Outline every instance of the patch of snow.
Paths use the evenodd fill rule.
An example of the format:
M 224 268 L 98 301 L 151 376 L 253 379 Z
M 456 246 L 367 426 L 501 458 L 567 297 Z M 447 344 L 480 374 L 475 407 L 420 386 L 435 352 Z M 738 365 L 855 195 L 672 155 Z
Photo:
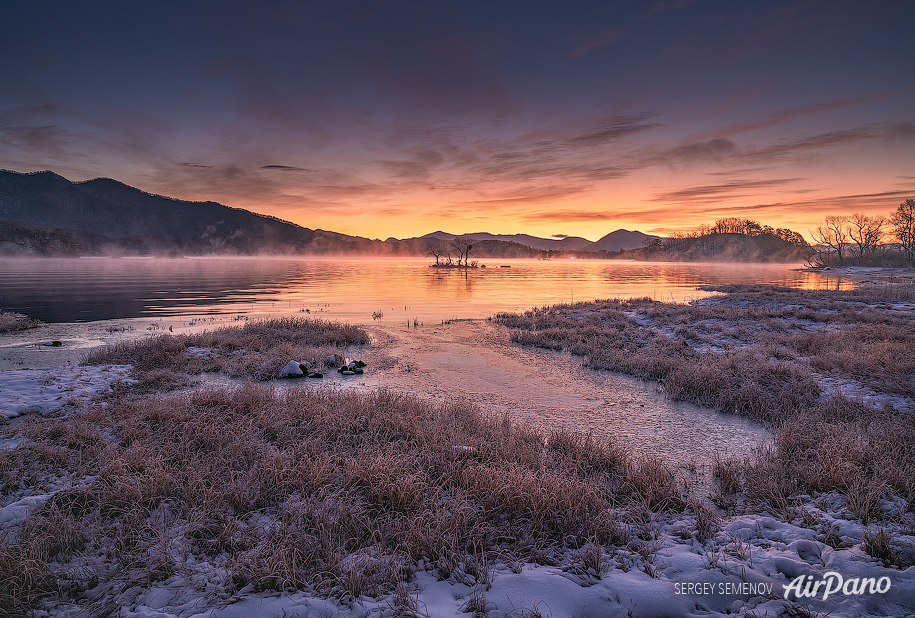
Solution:
M 21 445 L 26 445 L 31 444 L 31 441 L 26 438 L 20 437 L 13 438 L 6 438 L 0 439 L 0 452 L 9 450 L 13 450 Z
M 866 405 L 873 408 L 880 409 L 887 405 L 898 411 L 906 411 L 915 410 L 915 400 L 901 395 L 877 392 L 860 383 L 856 380 L 844 378 L 829 377 L 816 373 L 811 374 L 817 381 L 822 391 L 822 396 L 827 397 L 831 395 L 841 395 L 850 399 L 859 399 Z
M 21 525 L 33 511 L 41 506 L 50 498 L 50 494 L 45 495 L 34 495 L 23 498 L 4 507 L 0 508 L 0 530 Z
M 209 358 L 213 356 L 212 352 L 209 348 L 205 347 L 189 346 L 186 352 L 190 357 L 197 358 Z
M 56 367 L 34 370 L 13 370 L 0 372 L 0 416 L 11 418 L 30 412 L 48 413 L 57 411 L 69 404 L 80 404 L 110 389 L 113 383 L 121 381 L 131 384 L 137 383 L 129 376 L 131 365 L 98 365 L 81 367 Z
M 911 616 L 915 611 L 915 568 L 888 568 L 862 551 L 860 543 L 866 528 L 858 521 L 841 519 L 842 497 L 834 494 L 807 501 L 805 507 L 822 524 L 808 528 L 761 514 L 725 518 L 716 536 L 703 543 L 686 533 L 694 527 L 694 515 L 685 513 L 658 520 L 654 556 L 649 560 L 632 546 L 607 549 L 601 573 L 582 574 L 561 566 L 524 565 L 514 570 L 501 563 L 492 565 L 490 583 L 483 585 L 456 576 L 440 581 L 434 570 L 426 570 L 420 561 L 417 573 L 407 585 L 417 613 L 396 612 L 392 595 L 375 598 L 363 596 L 349 602 L 319 598 L 313 592 L 253 593 L 246 589 L 229 595 L 224 582 L 225 570 L 218 564 L 188 559 L 175 576 L 144 589 L 133 588 L 114 601 L 121 604 L 120 616 L 127 618 L 154 618 L 331 617 L 352 618 L 404 615 L 455 618 L 468 615 L 467 603 L 475 592 L 485 595 L 488 618 L 515 618 L 536 607 L 543 616 L 574 616 L 584 618 L 642 616 L 724 617 L 741 613 L 775 616 L 796 615 L 801 607 L 832 616 Z M 820 580 L 832 571 L 845 579 L 889 578 L 890 587 L 882 593 L 849 594 L 835 593 L 824 600 L 821 595 L 798 599 L 790 590 L 792 581 L 801 576 Z M 817 540 L 819 525 L 838 528 L 846 538 L 855 539 L 853 546 L 835 549 Z M 365 551 L 349 558 L 365 559 Z

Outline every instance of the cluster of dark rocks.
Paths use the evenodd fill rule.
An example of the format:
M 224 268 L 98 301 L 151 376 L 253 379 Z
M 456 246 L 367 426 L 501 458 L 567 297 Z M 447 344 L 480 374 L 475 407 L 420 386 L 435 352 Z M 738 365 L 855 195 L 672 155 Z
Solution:
M 352 361 L 338 368 L 338 372 L 344 375 L 362 375 L 364 372 L 364 368 L 367 364 L 360 360 L 356 361 Z
M 285 367 L 280 371 L 280 377 L 292 379 L 304 377 L 313 378 L 323 378 L 324 374 L 318 370 L 312 363 L 308 362 L 289 361 Z M 339 364 L 337 371 L 343 375 L 359 375 L 363 374 L 366 363 L 360 360 L 352 361 L 343 358 L 338 355 L 329 355 L 324 361 L 324 365 L 329 368 L 335 367 Z
M 298 378 L 302 377 L 315 378 L 324 378 L 323 373 L 316 371 L 309 362 L 301 363 L 297 361 L 289 361 L 285 367 L 281 370 L 280 375 L 281 378 Z

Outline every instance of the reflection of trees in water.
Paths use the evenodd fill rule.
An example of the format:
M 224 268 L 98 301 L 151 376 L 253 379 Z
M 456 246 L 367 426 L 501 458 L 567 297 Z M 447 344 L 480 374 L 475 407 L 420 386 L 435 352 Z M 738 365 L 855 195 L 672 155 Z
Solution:
M 473 292 L 474 274 L 471 269 L 460 268 L 448 269 L 429 268 L 425 279 L 427 289 L 436 291 L 440 295 L 450 294 L 457 298 L 463 298 L 471 296 Z

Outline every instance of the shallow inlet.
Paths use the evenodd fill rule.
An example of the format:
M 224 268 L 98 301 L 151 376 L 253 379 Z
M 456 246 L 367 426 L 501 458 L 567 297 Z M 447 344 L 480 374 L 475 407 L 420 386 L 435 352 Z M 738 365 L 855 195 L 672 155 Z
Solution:
M 369 326 L 374 341 L 370 349 L 352 349 L 347 354 L 369 361 L 365 375 L 344 377 L 334 371 L 321 381 L 276 381 L 276 389 L 308 387 L 335 388 L 390 388 L 441 401 L 460 399 L 476 403 L 484 410 L 497 415 L 508 413 L 518 422 L 527 423 L 545 434 L 558 426 L 591 435 L 597 440 L 614 440 L 635 455 L 656 456 L 683 469 L 699 488 L 711 486 L 710 468 L 717 455 L 747 455 L 760 444 L 772 439 L 771 430 L 746 418 L 668 399 L 657 384 L 583 366 L 581 357 L 511 344 L 508 329 L 478 319 L 424 327 Z

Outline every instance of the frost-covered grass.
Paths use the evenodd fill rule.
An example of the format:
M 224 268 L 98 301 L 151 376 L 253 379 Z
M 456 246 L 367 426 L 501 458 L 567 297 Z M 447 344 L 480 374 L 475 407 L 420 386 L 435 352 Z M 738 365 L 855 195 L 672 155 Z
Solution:
M 43 322 L 30 318 L 25 315 L 17 313 L 5 311 L 0 311 L 0 333 L 10 332 L 28 329 L 38 327 Z
M 722 499 L 736 506 L 738 492 L 751 502 L 784 511 L 793 493 L 839 489 L 852 500 L 864 522 L 877 498 L 891 491 L 902 495 L 915 508 L 915 310 L 912 286 L 873 286 L 851 291 L 807 291 L 767 286 L 725 286 L 714 289 L 724 293 L 692 305 L 666 304 L 645 299 L 600 301 L 540 308 L 520 314 L 500 314 L 495 320 L 513 329 L 512 341 L 582 354 L 593 368 L 621 371 L 648 380 L 656 380 L 669 396 L 744 415 L 772 424 L 777 430 L 775 448 L 749 461 L 719 468 Z M 843 390 L 829 388 L 831 384 L 843 385 Z
M 306 590 L 343 599 L 389 594 L 410 577 L 420 560 L 442 577 L 480 584 L 494 562 L 560 564 L 568 551 L 581 550 L 581 572 L 598 567 L 603 546 L 629 546 L 649 560 L 655 551 L 628 526 L 651 528 L 652 512 L 684 509 L 675 473 L 658 461 L 630 458 L 621 447 L 560 430 L 546 437 L 504 418 L 491 418 L 470 405 L 437 405 L 385 391 L 367 393 L 296 389 L 282 395 L 254 384 L 235 390 L 199 390 L 187 395 L 163 395 L 144 400 L 117 396 L 83 414 L 54 419 L 29 417 L 17 427 L 18 447 L 0 452 L 0 490 L 6 503 L 26 493 L 50 496 L 12 533 L 0 534 L 0 613 L 23 611 L 39 602 L 74 603 L 95 615 L 135 586 L 144 587 L 183 574 L 199 572 L 210 592 L 223 600 L 238 592 Z M 612 508 L 625 506 L 631 514 L 627 522 L 617 520 Z
M 316 362 L 348 345 L 360 345 L 369 343 L 368 333 L 357 326 L 309 318 L 291 317 L 252 321 L 241 327 L 224 327 L 192 334 L 164 334 L 137 341 L 125 341 L 93 351 L 83 361 L 83 365 L 114 364 L 132 364 L 148 392 L 166 389 L 171 386 L 183 384 L 182 375 L 209 372 L 220 372 L 232 377 L 248 378 L 258 381 L 275 379 L 290 360 L 302 362 Z

